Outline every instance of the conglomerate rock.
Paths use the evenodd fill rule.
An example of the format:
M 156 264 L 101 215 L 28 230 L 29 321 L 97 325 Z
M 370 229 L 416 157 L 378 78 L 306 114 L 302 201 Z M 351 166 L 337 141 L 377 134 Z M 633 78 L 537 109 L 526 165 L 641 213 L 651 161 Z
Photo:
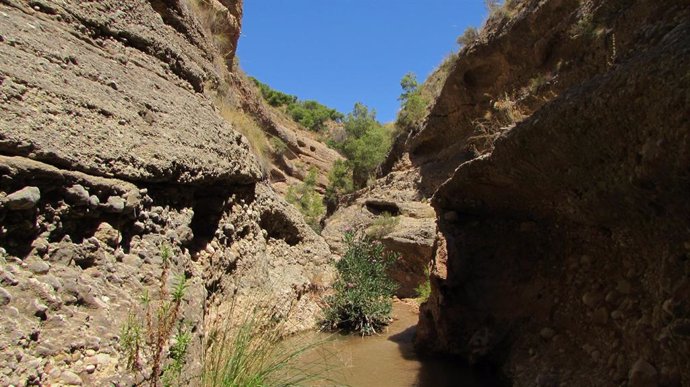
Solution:
M 130 313 L 143 322 L 145 313 L 144 294 L 156 304 L 183 277 L 188 285 L 179 312 L 192 337 L 183 379 L 192 382 L 199 373 L 202 345 L 209 332 L 232 320 L 228 312 L 241 313 L 254 306 L 257 300 L 278 308 L 274 317 L 286 320 L 290 332 L 313 327 L 319 315 L 319 294 L 332 281 L 332 258 L 327 245 L 305 224 L 300 215 L 268 186 L 247 141 L 217 115 L 206 89 L 221 82 L 217 50 L 186 1 L 0 1 L 0 292 L 0 385 L 43 384 L 127 385 L 142 383 L 151 377 L 150 359 L 144 359 L 141 372 L 129 373 L 120 335 Z M 224 0 L 224 30 L 234 36 L 231 51 L 222 53 L 230 62 L 239 33 L 241 2 Z

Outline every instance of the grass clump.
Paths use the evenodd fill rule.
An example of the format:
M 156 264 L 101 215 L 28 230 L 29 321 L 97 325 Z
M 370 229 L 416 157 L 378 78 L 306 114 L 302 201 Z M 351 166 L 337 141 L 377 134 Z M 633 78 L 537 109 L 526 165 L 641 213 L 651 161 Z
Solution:
M 149 365 L 151 370 L 150 386 L 158 386 L 160 382 L 167 386 L 179 383 L 181 372 L 184 365 L 191 336 L 185 329 L 181 311 L 182 304 L 187 288 L 186 277 L 182 274 L 176 276 L 170 293 L 166 286 L 168 279 L 172 254 L 169 246 L 165 245 L 161 247 L 162 269 L 157 299 L 153 301 L 147 290 L 140 298 L 141 309 L 137 311 L 130 311 L 127 319 L 121 328 L 119 343 L 120 349 L 126 360 L 127 367 L 130 371 L 137 372 L 142 371 L 145 365 Z M 167 350 L 168 356 L 164 356 Z
M 459 46 L 466 46 L 472 43 L 478 39 L 479 37 L 479 33 L 476 27 L 468 27 L 463 33 L 463 34 L 458 37 L 456 41 Z
M 274 154 L 280 156 L 284 155 L 288 150 L 288 147 L 286 143 L 281 139 L 278 137 L 274 136 L 270 138 L 269 142 Z
M 387 271 L 397 258 L 397 254 L 385 252 L 382 244 L 366 236 L 360 236 L 348 231 L 344 239 L 347 249 L 342 259 L 336 263 L 338 277 L 333 286 L 334 294 L 326 298 L 325 318 L 322 325 L 327 330 L 342 330 L 368 335 L 375 334 L 391 321 L 392 303 L 392 297 L 397 286 L 388 276 Z
M 380 239 L 393 232 L 399 223 L 399 218 L 396 216 L 392 216 L 389 212 L 384 212 L 381 216 L 377 217 L 368 229 L 367 233 L 371 238 L 376 239 Z
M 253 152 L 258 158 L 264 171 L 268 170 L 268 155 L 271 148 L 268 138 L 257 122 L 244 112 L 230 105 L 223 98 L 217 98 L 215 104 L 218 108 L 221 116 L 232 125 L 232 127 L 246 137 Z
M 204 351 L 201 383 L 202 387 L 245 387 L 296 386 L 319 382 L 330 382 L 326 375 L 332 366 L 328 353 L 323 353 L 322 342 L 310 340 L 305 344 L 296 344 L 295 340 L 285 340 L 288 333 L 286 320 L 276 307 L 266 307 L 256 306 L 239 316 L 235 324 L 228 320 L 217 329 L 213 330 L 204 344 Z M 230 315 L 238 315 L 231 311 Z
M 317 193 L 316 188 L 316 170 L 311 170 L 304 179 L 303 183 L 298 185 L 289 187 L 286 197 L 287 201 L 297 207 L 304 217 L 308 225 L 318 233 L 321 229 L 320 222 L 326 211 L 322 196 Z
M 430 276 L 430 272 L 428 268 L 425 271 L 425 280 L 416 287 L 415 291 L 417 295 L 416 299 L 417 303 L 421 304 L 427 301 L 431 293 Z

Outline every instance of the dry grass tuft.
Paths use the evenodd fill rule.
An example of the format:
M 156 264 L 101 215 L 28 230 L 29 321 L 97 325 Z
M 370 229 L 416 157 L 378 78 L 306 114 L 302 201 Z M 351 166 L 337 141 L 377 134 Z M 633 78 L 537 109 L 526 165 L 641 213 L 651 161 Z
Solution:
M 318 385 L 325 382 L 332 386 L 333 381 L 326 375 L 335 367 L 334 358 L 324 347 L 324 341 L 304 337 L 286 338 L 290 331 L 287 321 L 292 309 L 292 304 L 286 314 L 282 307 L 258 304 L 243 308 L 246 312 L 237 311 L 234 301 L 228 315 L 233 319 L 227 319 L 210 332 L 204 343 L 203 368 L 201 382 L 202 387 L 240 387 Z
M 523 120 L 526 116 L 518 105 L 517 101 L 506 93 L 500 98 L 493 102 L 490 110 L 486 112 L 484 117 L 473 122 L 475 129 L 475 135 L 468 139 L 468 144 L 475 146 L 480 154 L 492 151 L 494 142 L 501 134 L 513 127 L 517 123 Z
M 268 171 L 270 167 L 269 158 L 269 154 L 271 147 L 268 138 L 257 122 L 246 113 L 236 108 L 228 103 L 221 97 L 216 97 L 215 104 L 218 109 L 220 114 L 227 122 L 231 124 L 233 128 L 245 136 L 249 142 L 253 153 L 257 156 L 264 171 Z

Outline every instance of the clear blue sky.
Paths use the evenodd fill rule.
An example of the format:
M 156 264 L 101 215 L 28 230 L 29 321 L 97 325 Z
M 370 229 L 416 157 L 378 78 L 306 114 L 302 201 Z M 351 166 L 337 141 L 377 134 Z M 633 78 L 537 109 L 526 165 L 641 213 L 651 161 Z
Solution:
M 238 51 L 241 66 L 244 71 L 277 89 L 297 96 L 302 99 L 313 99 L 346 113 L 351 111 L 355 102 L 359 101 L 377 110 L 377 118 L 383 122 L 393 121 L 399 107 L 400 80 L 407 71 L 414 71 L 421 83 L 451 50 L 457 50 L 456 38 L 469 26 L 480 27 L 487 13 L 482 0 L 245 0 L 243 26 Z

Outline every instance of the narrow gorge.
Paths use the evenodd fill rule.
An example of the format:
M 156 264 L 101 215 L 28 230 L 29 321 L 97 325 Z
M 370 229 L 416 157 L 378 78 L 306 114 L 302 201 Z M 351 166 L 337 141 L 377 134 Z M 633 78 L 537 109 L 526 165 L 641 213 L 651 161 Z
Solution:
M 226 328 L 262 303 L 271 304 L 267 326 L 281 325 L 290 335 L 318 328 L 338 275 L 337 264 L 347 252 L 342 237 L 354 229 L 376 235 L 385 250 L 399 254 L 389 271 L 399 299 L 416 298 L 428 280 L 430 294 L 419 308 L 419 322 L 398 334 L 400 356 L 479 370 L 490 377 L 481 385 L 672 387 L 690 385 L 690 6 L 681 0 L 510 0 L 494 4 L 487 22 L 421 86 L 430 90 L 423 117 L 396 130 L 390 151 L 363 188 L 335 195 L 331 180 L 347 157 L 262 97 L 264 90 L 238 67 L 236 53 L 243 15 L 242 0 L 0 0 L 0 385 L 219 385 L 204 380 L 209 349 Z M 304 186 L 329 199 L 327 216 L 305 214 L 294 201 L 296 186 Z M 470 381 L 427 377 L 451 368 L 431 368 L 415 384 L 470 385 Z M 140 357 L 139 334 L 157 324 L 156 349 Z M 175 363 L 179 344 L 184 343 L 185 362 Z M 175 372 L 176 383 L 157 380 L 168 372 Z M 135 339 L 136 353 L 126 351 L 127 338 Z

